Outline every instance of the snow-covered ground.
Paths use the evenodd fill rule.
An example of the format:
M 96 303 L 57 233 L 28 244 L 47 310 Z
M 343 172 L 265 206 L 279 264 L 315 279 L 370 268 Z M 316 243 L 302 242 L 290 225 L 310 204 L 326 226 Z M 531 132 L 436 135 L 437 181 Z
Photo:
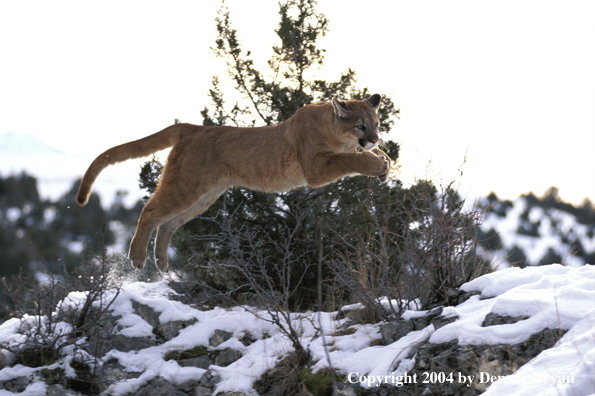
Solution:
M 484 394 L 489 396 L 536 395 L 593 395 L 595 391 L 595 267 L 590 265 L 575 268 L 556 264 L 522 269 L 508 268 L 478 278 L 462 286 L 464 290 L 481 292 L 462 304 L 444 309 L 443 316 L 459 316 L 457 320 L 436 330 L 431 325 L 422 330 L 413 332 L 388 346 L 372 346 L 379 337 L 380 324 L 354 325 L 352 334 L 339 336 L 334 331 L 349 319 L 335 319 L 336 313 L 297 313 L 293 315 L 294 324 L 301 334 L 301 343 L 312 353 L 316 371 L 329 365 L 322 338 L 318 336 L 316 325 L 320 314 L 327 348 L 333 367 L 347 375 L 348 380 L 362 382 L 363 387 L 376 386 L 379 378 L 397 378 L 405 374 L 413 365 L 413 359 L 406 359 L 409 350 L 418 343 L 428 341 L 438 343 L 455 340 L 462 344 L 510 344 L 522 342 L 545 328 L 569 330 L 552 348 L 544 351 L 513 374 L 502 378 L 488 378 L 490 373 L 473 381 L 493 382 Z M 231 338 L 213 349 L 231 348 L 242 353 L 242 357 L 227 367 L 210 366 L 211 370 L 223 378 L 214 392 L 239 391 L 257 395 L 252 388 L 255 381 L 292 349 L 290 342 L 274 325 L 265 320 L 268 316 L 266 312 L 258 312 L 249 307 L 219 308 L 202 311 L 167 298 L 175 292 L 163 281 L 154 283 L 127 283 L 113 305 L 114 314 L 120 315 L 121 335 L 129 337 L 154 337 L 151 326 L 133 311 L 133 301 L 149 306 L 159 313 L 160 322 L 197 319 L 196 323 L 184 329 L 174 338 L 163 344 L 138 351 L 124 352 L 113 350 L 103 357 L 103 363 L 114 358 L 129 371 L 144 372 L 140 377 L 111 384 L 110 394 L 121 395 L 134 391 L 159 375 L 170 382 L 180 384 L 191 378 L 198 378 L 206 372 L 203 368 L 182 367 L 174 360 L 164 361 L 166 352 L 209 345 L 209 339 L 217 329 L 233 333 Z M 0 344 L 19 342 L 18 319 L 11 319 L 0 326 Z M 481 327 L 484 317 L 491 312 L 501 315 L 529 317 L 516 323 Z M 27 368 L 16 366 L 0 370 L 0 382 L 43 368 Z M 42 395 L 46 384 L 34 382 L 23 395 Z M 84 293 L 74 292 L 67 297 L 72 305 L 84 299 Z M 257 340 L 246 347 L 240 340 L 248 332 Z M 405 317 L 419 316 L 422 312 L 406 311 Z M 0 396 L 13 395 L 0 389 Z

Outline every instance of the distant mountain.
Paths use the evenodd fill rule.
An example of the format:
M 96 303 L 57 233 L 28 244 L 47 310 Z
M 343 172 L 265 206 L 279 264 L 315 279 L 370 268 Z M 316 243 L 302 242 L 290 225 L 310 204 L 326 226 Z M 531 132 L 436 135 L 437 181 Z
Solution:
M 4 155 L 6 154 L 11 155 L 63 155 L 65 153 L 43 142 L 33 135 L 26 135 L 14 133 L 7 133 L 0 135 L 0 153 Z
M 557 194 L 557 189 L 552 188 L 541 199 L 531 193 L 521 196 L 513 201 L 501 200 L 493 193 L 482 200 L 481 205 L 490 207 L 479 230 L 479 238 L 481 242 L 480 251 L 493 265 L 506 267 L 512 265 L 521 267 L 557 263 L 562 263 L 572 266 L 578 266 L 595 263 L 595 209 L 589 200 L 577 207 L 562 201 Z
M 70 189 L 75 180 L 81 178 L 89 165 L 95 157 L 84 155 L 72 155 L 59 150 L 43 142 L 35 136 L 12 133 L 0 134 L 0 175 L 5 176 L 18 174 L 25 172 L 37 178 L 39 193 L 44 198 L 57 199 Z M 103 171 L 93 187 L 93 191 L 99 193 L 102 198 L 103 205 L 109 207 L 114 200 L 118 191 L 128 191 L 125 201 L 126 205 L 131 206 L 146 193 L 138 187 L 138 177 L 141 166 L 147 159 L 136 159 L 120 164 L 116 167 L 109 167 Z

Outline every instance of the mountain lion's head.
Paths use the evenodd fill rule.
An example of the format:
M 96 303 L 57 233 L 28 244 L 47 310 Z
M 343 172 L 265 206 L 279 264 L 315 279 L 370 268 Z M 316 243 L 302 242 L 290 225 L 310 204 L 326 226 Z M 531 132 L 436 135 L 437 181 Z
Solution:
M 366 100 L 362 101 L 349 101 L 345 102 L 332 98 L 335 116 L 346 128 L 354 141 L 356 141 L 360 148 L 366 150 L 370 150 L 378 145 L 379 137 L 379 119 L 377 112 L 381 99 L 380 94 L 375 94 Z

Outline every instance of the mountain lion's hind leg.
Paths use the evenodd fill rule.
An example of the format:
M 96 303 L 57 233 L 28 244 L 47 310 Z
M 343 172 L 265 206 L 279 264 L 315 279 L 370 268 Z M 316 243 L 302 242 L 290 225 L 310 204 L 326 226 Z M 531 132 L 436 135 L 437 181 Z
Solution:
M 157 225 L 157 223 L 148 219 L 150 211 L 146 210 L 148 207 L 148 203 L 142 211 L 138 221 L 137 229 L 132 239 L 128 256 L 133 267 L 140 269 L 144 266 L 146 259 L 146 251 L 152 231 Z
M 129 258 L 133 266 L 139 269 L 145 265 L 148 244 L 153 230 L 157 227 L 192 207 L 194 201 L 191 194 L 181 194 L 169 193 L 169 191 L 175 191 L 175 189 L 163 188 L 166 186 L 160 186 L 149 199 L 142 211 L 138 221 L 137 229 L 132 239 L 129 252 Z
M 204 195 L 197 201 L 193 204 L 191 208 L 181 213 L 162 224 L 158 227 L 154 250 L 155 254 L 156 264 L 160 271 L 167 272 L 168 268 L 168 257 L 167 253 L 173 233 L 181 226 L 195 217 L 207 210 L 218 197 L 224 192 L 226 188 L 218 188 L 210 191 Z

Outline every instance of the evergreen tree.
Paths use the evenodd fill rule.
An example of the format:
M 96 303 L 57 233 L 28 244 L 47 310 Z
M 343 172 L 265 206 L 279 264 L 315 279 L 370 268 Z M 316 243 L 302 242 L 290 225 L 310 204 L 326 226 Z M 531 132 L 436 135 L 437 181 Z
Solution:
M 0 277 L 8 276 L 17 274 L 22 271 L 28 272 L 29 268 L 25 265 L 31 261 L 34 247 L 29 246 L 28 227 L 43 216 L 43 212 L 37 188 L 37 182 L 35 178 L 23 173 L 17 176 L 0 177 L 0 256 L 2 263 L 0 270 Z M 46 238 L 37 237 L 41 240 Z
M 115 220 L 130 228 L 135 224 L 141 209 L 140 202 L 132 208 L 128 209 L 117 203 L 108 215 L 101 205 L 99 196 L 94 192 L 91 196 L 88 204 L 84 209 L 74 204 L 76 194 L 80 180 L 74 182 L 68 191 L 55 202 L 40 199 L 35 177 L 23 173 L 16 176 L 0 177 L 0 258 L 2 262 L 0 269 L 0 277 L 14 275 L 20 272 L 28 273 L 32 270 L 48 270 L 57 274 L 65 269 L 71 270 L 80 263 L 80 252 L 76 249 L 72 249 L 73 244 L 82 245 L 89 255 L 98 255 L 103 245 L 108 246 L 115 242 L 115 236 L 108 227 L 102 234 L 102 224 Z

